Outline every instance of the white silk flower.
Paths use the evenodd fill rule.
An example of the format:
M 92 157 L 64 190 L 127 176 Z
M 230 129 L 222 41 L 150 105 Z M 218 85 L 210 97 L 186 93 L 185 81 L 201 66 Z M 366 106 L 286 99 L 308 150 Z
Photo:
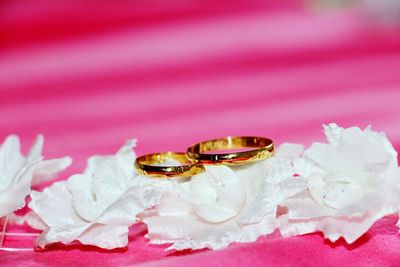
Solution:
M 396 212 L 399 205 L 398 188 L 400 178 L 396 152 L 384 133 L 373 132 L 368 126 L 364 131 L 354 127 L 344 129 L 334 124 L 324 125 L 324 130 L 328 143 L 313 143 L 309 149 L 305 151 L 303 157 L 294 160 L 294 166 L 298 175 L 307 181 L 307 189 L 285 201 L 284 205 L 289 211 L 280 218 L 280 230 L 283 236 L 292 236 L 321 231 L 326 238 L 333 242 L 343 237 L 347 243 L 352 243 L 367 231 L 375 221 L 382 217 Z
M 261 236 L 274 232 L 277 227 L 277 207 L 285 199 L 303 190 L 306 185 L 303 180 L 293 177 L 292 158 L 296 156 L 302 152 L 302 146 L 285 144 L 281 146 L 273 157 L 256 163 L 234 167 L 205 165 L 205 172 L 194 176 L 187 180 L 182 181 L 153 179 L 153 187 L 163 192 L 159 205 L 155 208 L 143 212 L 139 217 L 148 227 L 148 232 L 147 236 L 152 244 L 160 244 L 173 243 L 168 249 L 180 250 L 209 248 L 215 250 L 229 246 L 233 242 L 252 242 Z
M 25 206 L 25 198 L 30 194 L 32 185 L 36 185 L 43 181 L 54 177 L 59 172 L 68 167 L 72 162 L 71 158 L 67 157 L 57 159 L 45 160 L 41 157 L 44 140 L 43 136 L 39 134 L 26 157 L 21 154 L 20 142 L 18 136 L 14 135 L 9 135 L 0 146 L 0 217 L 6 216 L 11 214 L 16 210 Z
M 32 200 L 28 205 L 34 212 L 27 217 L 27 221 L 33 227 L 44 231 L 37 239 L 36 244 L 40 247 L 44 247 L 48 244 L 58 242 L 69 244 L 74 241 L 78 241 L 82 244 L 95 246 L 106 249 L 125 247 L 128 243 L 128 227 L 135 223 L 137 213 L 158 203 L 160 196 L 156 191 L 142 185 L 143 178 L 136 175 L 133 168 L 133 164 L 136 156 L 132 149 L 135 145 L 135 140 L 127 142 L 115 155 L 107 156 L 94 156 L 89 158 L 87 168 L 83 173 L 71 176 L 68 180 L 55 183 L 41 192 L 31 192 Z

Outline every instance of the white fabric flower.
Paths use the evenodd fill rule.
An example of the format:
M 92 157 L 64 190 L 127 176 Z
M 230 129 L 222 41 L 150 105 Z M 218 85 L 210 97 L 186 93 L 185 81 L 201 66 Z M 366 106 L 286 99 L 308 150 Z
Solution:
M 41 156 L 44 139 L 42 135 L 39 135 L 33 145 L 27 157 L 23 156 L 20 151 L 20 142 L 18 136 L 10 135 L 5 140 L 0 147 L 0 217 L 2 217 L 10 214 L 16 210 L 25 206 L 25 199 L 31 191 L 31 185 L 34 185 L 52 177 L 69 166 L 72 162 L 71 158 L 67 157 L 59 159 L 46 160 L 42 161 L 42 156 Z
M 291 163 L 291 158 L 301 153 L 303 147 L 295 145 L 282 145 L 274 157 L 255 163 L 238 167 L 216 166 L 205 166 L 206 172 L 193 176 L 188 181 L 164 180 L 158 182 L 154 179 L 153 187 L 163 191 L 163 195 L 157 208 L 141 213 L 140 218 L 148 227 L 148 237 L 151 243 L 157 244 L 174 243 L 168 249 L 182 250 L 187 249 L 199 249 L 203 248 L 218 249 L 226 247 L 233 242 L 254 242 L 259 236 L 274 232 L 276 228 L 277 207 L 284 199 L 305 189 L 305 182 L 293 177 L 294 172 Z
M 288 213 L 280 218 L 281 222 L 280 229 L 284 237 L 322 231 L 325 237 L 333 242 L 342 237 L 349 243 L 353 242 L 368 230 L 377 219 L 395 212 L 398 206 L 397 188 L 400 181 L 397 160 L 397 154 L 384 134 L 371 131 L 369 127 L 362 131 L 357 126 L 345 129 L 338 127 L 335 123 L 323 127 L 328 141 L 328 144 L 315 143 L 305 152 L 303 158 L 294 160 L 294 166 L 298 175 L 302 178 L 307 180 L 308 190 L 296 195 L 285 202 L 284 206 L 288 208 Z
M 159 201 L 160 195 L 155 191 L 142 185 L 142 178 L 137 176 L 134 171 L 133 166 L 135 155 L 132 149 L 135 145 L 135 141 L 128 141 L 114 156 L 93 156 L 88 161 L 88 165 L 84 173 L 71 176 L 67 181 L 58 182 L 47 188 L 42 192 L 31 192 L 32 200 L 28 206 L 36 213 L 28 216 L 28 222 L 32 227 L 45 230 L 36 241 L 37 245 L 42 248 L 51 243 L 60 242 L 68 244 L 74 241 L 78 241 L 83 244 L 96 246 L 106 249 L 110 249 L 127 246 L 128 240 L 128 227 L 135 223 L 137 214 L 147 208 L 151 207 Z

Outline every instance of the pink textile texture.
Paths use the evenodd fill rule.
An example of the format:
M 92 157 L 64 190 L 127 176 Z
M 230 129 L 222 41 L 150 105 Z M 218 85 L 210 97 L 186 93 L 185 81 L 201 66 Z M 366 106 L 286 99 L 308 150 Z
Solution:
M 356 10 L 316 12 L 305 9 L 299 1 L 244 1 L 211 0 L 197 1 L 65 1 L 2 1 L 0 7 L 0 139 L 11 133 L 20 134 L 25 152 L 37 133 L 43 133 L 46 139 L 44 154 L 47 158 L 71 155 L 75 162 L 59 179 L 83 170 L 86 160 L 92 154 L 112 154 L 127 138 L 138 138 L 137 154 L 168 150 L 183 150 L 194 141 L 228 135 L 258 135 L 272 137 L 277 143 L 294 142 L 309 145 L 312 140 L 322 140 L 321 125 L 332 121 L 344 126 L 356 125 L 363 127 L 371 124 L 375 130 L 385 131 L 397 150 L 400 146 L 400 35 L 397 29 L 382 29 L 364 18 L 362 12 Z M 397 216 L 393 215 L 378 221 L 369 232 L 354 244 L 348 245 L 342 240 L 334 244 L 327 242 L 318 234 L 282 239 L 278 232 L 250 244 L 235 244 L 221 251 L 165 252 L 165 246 L 149 245 L 144 237 L 146 230 L 143 224 L 132 227 L 129 246 L 125 249 L 106 251 L 77 244 L 69 247 L 56 245 L 45 251 L 12 253 L 0 251 L 0 265 L 5 266 L 219 266 L 255 266 L 266 265 L 289 266 L 398 266 L 400 262 L 400 239 L 396 225 Z M 32 240 L 23 241 L 6 238 L 6 246 L 22 247 L 32 245 Z

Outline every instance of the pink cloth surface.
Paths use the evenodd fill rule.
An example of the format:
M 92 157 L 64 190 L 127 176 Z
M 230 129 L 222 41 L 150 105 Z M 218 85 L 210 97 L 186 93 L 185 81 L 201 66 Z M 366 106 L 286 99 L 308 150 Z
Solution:
M 167 1 L 120 1 L 113 3 L 90 1 L 70 1 L 56 4 L 51 1 L 4 1 L 0 5 L 0 139 L 12 133 L 20 135 L 25 151 L 37 133 L 44 133 L 46 140 L 44 154 L 47 158 L 71 155 L 75 162 L 59 179 L 83 170 L 87 158 L 94 154 L 114 153 L 126 138 L 138 138 L 137 154 L 167 150 L 182 151 L 189 145 L 199 140 L 230 135 L 258 135 L 272 137 L 276 143 L 293 142 L 309 145 L 312 140 L 322 140 L 321 124 L 335 122 L 343 126 L 366 126 L 371 124 L 375 130 L 385 131 L 398 150 L 400 143 L 400 36 L 397 30 L 382 30 L 364 19 L 359 11 L 316 13 L 303 9 L 298 1 Z M 143 224 L 132 227 L 128 249 L 109 251 L 77 245 L 68 247 L 56 245 L 45 251 L 25 252 L 0 252 L 0 266 L 40 266 L 47 265 L 70 266 L 255 266 L 266 265 L 289 266 L 397 266 L 400 262 L 400 242 L 395 215 L 379 220 L 369 232 L 354 244 L 348 245 L 342 240 L 334 244 L 324 241 L 320 234 L 282 239 L 278 232 L 249 244 L 235 244 L 221 251 L 165 252 L 165 246 L 149 245 L 144 237 L 146 230 Z M 7 238 L 6 246 L 25 247 L 33 244 L 32 240 L 23 241 Z M 18 230 L 33 231 L 25 228 Z

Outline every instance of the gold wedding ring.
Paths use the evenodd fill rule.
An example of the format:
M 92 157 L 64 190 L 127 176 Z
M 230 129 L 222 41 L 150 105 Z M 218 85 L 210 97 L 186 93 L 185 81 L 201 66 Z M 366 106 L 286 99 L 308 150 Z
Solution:
M 204 171 L 204 167 L 188 157 L 185 153 L 175 152 L 164 152 L 160 153 L 148 154 L 137 158 L 135 162 L 135 166 L 137 173 L 142 175 L 161 178 L 176 177 L 186 177 L 195 175 Z M 174 165 L 164 164 L 167 160 L 171 160 L 182 165 Z
M 232 165 L 252 162 L 267 158 L 273 155 L 274 149 L 273 141 L 267 138 L 250 136 L 236 137 L 229 137 L 210 140 L 197 143 L 191 146 L 187 150 L 187 156 L 201 164 L 219 164 Z M 235 150 L 248 148 L 245 150 L 235 151 Z M 222 153 L 214 153 L 220 151 Z

